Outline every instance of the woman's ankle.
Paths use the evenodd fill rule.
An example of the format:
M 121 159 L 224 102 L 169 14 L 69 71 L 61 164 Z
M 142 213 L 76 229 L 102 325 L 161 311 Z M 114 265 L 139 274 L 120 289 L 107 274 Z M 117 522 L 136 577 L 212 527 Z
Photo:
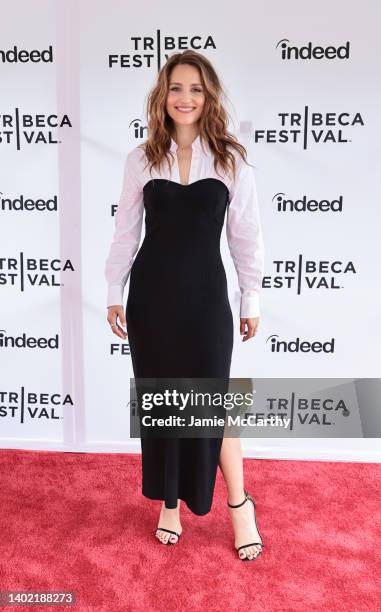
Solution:
M 241 490 L 235 490 L 228 493 L 228 504 L 233 505 L 237 505 L 242 503 L 245 499 L 245 492 L 244 488 Z
M 180 501 L 178 501 L 177 507 L 171 508 L 167 508 L 165 504 L 165 500 L 164 502 L 163 500 L 161 508 L 163 511 L 172 512 L 179 512 L 180 508 Z

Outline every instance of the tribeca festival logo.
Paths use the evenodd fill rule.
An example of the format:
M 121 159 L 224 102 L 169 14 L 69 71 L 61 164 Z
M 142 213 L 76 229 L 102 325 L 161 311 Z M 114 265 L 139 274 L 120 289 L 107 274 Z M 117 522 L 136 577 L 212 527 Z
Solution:
M 284 192 L 278 192 L 273 196 L 272 201 L 275 205 L 276 212 L 342 212 L 343 208 L 343 194 L 334 199 L 324 198 L 320 200 L 316 198 L 308 198 L 307 194 L 296 199 L 288 198 Z
M 303 112 L 279 112 L 278 115 L 280 125 L 279 128 L 270 129 L 254 129 L 254 139 L 255 143 L 278 144 L 288 143 L 297 144 L 302 144 L 303 149 L 307 149 L 311 144 L 344 144 L 352 142 L 351 135 L 353 130 L 360 126 L 364 127 L 364 120 L 359 112 L 352 113 L 344 112 L 325 112 L 312 111 L 309 106 L 305 106 Z
M 29 145 L 55 145 L 61 142 L 61 140 L 57 140 L 56 135 L 57 128 L 72 127 L 69 117 L 65 114 L 60 118 L 55 114 L 33 114 L 23 113 L 20 108 L 16 107 L 13 112 L 0 114 L 0 144 L 5 145 L 9 145 L 16 144 L 16 149 L 20 151 L 22 147 Z
M 211 49 L 216 50 L 216 45 L 212 35 L 185 35 L 179 36 L 163 34 L 161 30 L 157 29 L 155 35 L 151 36 L 130 36 L 130 43 L 131 51 L 120 53 L 110 53 L 108 56 L 108 68 L 150 68 L 154 66 L 159 71 L 166 62 L 170 54 L 179 51 L 190 49 L 200 52 Z
M 301 253 L 296 260 L 273 260 L 275 271 L 274 275 L 264 275 L 262 282 L 262 288 L 295 289 L 297 294 L 301 294 L 302 290 L 308 289 L 315 290 L 324 289 L 329 290 L 340 289 L 344 287 L 340 282 L 349 274 L 357 274 L 353 261 L 343 262 L 344 261 L 315 260 L 304 258 Z
M 323 390 L 310 397 L 299 392 L 295 391 L 284 393 L 280 396 L 267 397 L 267 404 L 261 415 L 263 416 L 275 415 L 290 423 L 289 430 L 294 430 L 295 428 L 306 427 L 313 425 L 339 429 L 343 418 L 347 418 L 351 416 L 355 419 L 354 412 L 348 394 L 338 388 L 333 388 L 328 391 Z
M 126 355 L 130 356 L 130 346 L 128 342 L 128 337 L 126 340 L 118 342 L 110 342 L 110 349 L 109 354 L 112 356 L 116 355 L 120 355 L 124 356 Z
M 22 385 L 19 390 L 4 390 L 0 389 L 0 418 L 16 420 L 20 423 L 37 420 L 55 421 L 63 419 L 63 409 L 66 407 L 74 408 L 74 403 L 70 394 L 63 395 L 60 393 L 29 391 Z
M 73 272 L 74 267 L 70 259 L 64 260 L 57 258 L 52 259 L 48 258 L 44 258 L 26 257 L 24 252 L 20 252 L 18 257 L 0 257 L 0 286 L 9 286 L 18 287 L 21 292 L 25 291 L 28 287 L 60 287 L 65 285 L 59 281 L 60 273 L 68 271 Z
M 306 44 L 299 46 L 290 44 L 290 39 L 282 39 L 277 43 L 275 48 L 280 50 L 280 56 L 282 60 L 294 60 L 329 59 L 349 59 L 350 55 L 350 43 L 348 40 L 344 45 L 338 46 L 330 45 L 326 46 L 318 45 L 314 45 L 311 41 Z

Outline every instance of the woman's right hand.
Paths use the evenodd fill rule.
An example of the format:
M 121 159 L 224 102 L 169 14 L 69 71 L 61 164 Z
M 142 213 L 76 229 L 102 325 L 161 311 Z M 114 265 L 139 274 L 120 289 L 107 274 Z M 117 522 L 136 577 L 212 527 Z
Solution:
M 128 334 L 118 323 L 118 318 L 121 324 L 126 328 L 126 321 L 123 306 L 121 305 L 113 305 L 108 307 L 108 313 L 107 320 L 111 327 L 112 332 L 121 338 L 126 339 Z

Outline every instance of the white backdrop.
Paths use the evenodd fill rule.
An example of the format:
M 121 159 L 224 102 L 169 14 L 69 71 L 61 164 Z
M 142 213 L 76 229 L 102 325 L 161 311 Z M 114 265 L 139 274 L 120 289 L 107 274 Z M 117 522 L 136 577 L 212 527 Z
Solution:
M 194 1 L 188 11 L 170 2 L 83 1 L 17 0 L 3 10 L 0 50 L 0 359 L 0 441 L 1 447 L 140 452 L 139 440 L 129 438 L 129 380 L 133 375 L 127 342 L 119 342 L 107 323 L 104 265 L 112 236 L 126 153 L 145 138 L 145 98 L 168 54 L 190 47 L 205 54 L 213 62 L 228 94 L 231 129 L 247 147 L 250 161 L 254 162 L 265 244 L 265 277 L 262 291 L 260 329 L 254 340 L 242 343 L 239 334 L 239 288 L 223 230 L 221 246 L 235 322 L 235 339 L 231 377 L 275 378 L 380 378 L 380 145 L 380 8 L 373 2 L 345 2 L 310 4 L 299 2 L 237 0 L 232 6 Z M 380 439 L 344 438 L 245 439 L 246 456 L 381 461 Z M 333 353 L 271 351 L 272 339 L 280 341 L 334 341 Z M 317 210 L 290 211 L 290 203 L 303 198 L 320 203 Z M 305 271 L 306 260 L 317 266 L 322 261 L 328 272 Z M 304 57 L 302 48 L 312 45 L 311 58 Z M 287 200 L 285 211 L 277 207 Z

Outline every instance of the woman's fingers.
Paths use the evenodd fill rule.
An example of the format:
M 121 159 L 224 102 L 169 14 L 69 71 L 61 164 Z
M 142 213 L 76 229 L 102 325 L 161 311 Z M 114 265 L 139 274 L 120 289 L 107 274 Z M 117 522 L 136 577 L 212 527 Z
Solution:
M 113 333 L 124 340 L 127 336 L 127 332 L 120 326 L 123 325 L 126 329 L 126 321 L 123 306 L 115 305 L 117 306 L 112 306 L 108 307 L 108 313 L 107 320 L 110 326 Z M 121 325 L 118 325 L 120 321 Z
M 240 318 L 240 333 L 242 336 L 245 332 L 246 328 L 246 319 L 242 318 Z
M 126 328 L 126 321 L 124 312 L 123 308 L 122 308 L 118 315 L 119 316 L 119 320 L 122 327 Z
M 127 334 L 117 323 L 115 327 L 114 325 L 112 328 L 113 333 L 123 339 L 127 338 Z
M 242 335 L 244 334 L 242 341 L 245 341 L 252 337 L 256 334 L 259 322 L 259 316 L 254 318 L 240 318 L 240 334 Z

